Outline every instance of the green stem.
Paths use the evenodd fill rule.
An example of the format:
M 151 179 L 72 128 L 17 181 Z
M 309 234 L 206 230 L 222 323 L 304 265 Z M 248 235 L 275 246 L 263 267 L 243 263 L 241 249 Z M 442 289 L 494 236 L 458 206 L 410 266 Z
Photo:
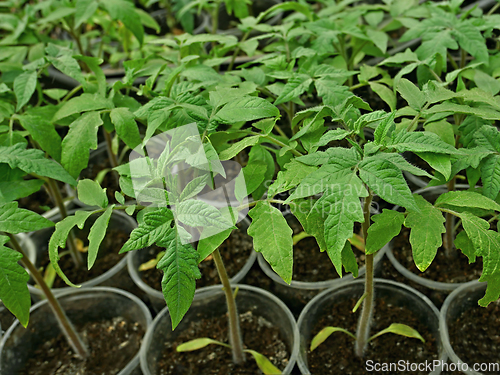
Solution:
M 365 296 L 356 334 L 355 352 L 358 357 L 362 358 L 369 339 L 373 311 L 374 299 L 374 254 L 367 254 L 365 264 L 366 273 L 365 276 L 365 290 L 364 294 Z M 363 236 L 366 243 L 367 234 L 370 224 L 370 209 L 373 196 L 371 191 L 369 189 L 369 194 L 364 203 L 363 211 L 364 215 L 363 232 Z
M 77 355 L 82 358 L 87 358 L 88 355 L 87 350 L 83 342 L 77 333 L 73 325 L 69 320 L 61 306 L 50 289 L 45 282 L 42 276 L 26 255 L 24 251 L 17 241 L 14 235 L 7 233 L 7 234 L 14 249 L 23 255 L 21 261 L 28 270 L 38 286 L 41 288 L 62 330 L 68 341 Z
M 461 51 L 461 55 L 460 68 L 464 68 L 466 63 L 466 59 L 467 53 L 462 47 Z
M 237 46 L 234 51 L 232 56 L 231 61 L 228 67 L 228 71 L 232 71 L 236 58 L 240 51 L 240 50 L 239 46 Z M 239 43 L 244 43 L 250 34 L 250 32 L 246 32 Z
M 74 87 L 66 96 L 65 96 L 61 102 L 63 103 L 67 101 L 72 97 L 80 90 L 84 87 L 81 85 Z
M 458 65 L 454 59 L 450 52 L 447 52 L 447 55 L 448 59 L 455 70 L 456 70 L 460 69 Z
M 112 168 L 118 167 L 118 163 L 116 155 L 113 153 L 112 146 L 112 139 L 110 135 L 106 130 L 103 126 L 103 133 L 106 143 L 108 155 Z
M 61 194 L 59 189 L 56 183 L 53 179 L 49 178 L 46 181 L 47 187 L 49 191 L 51 196 L 54 198 L 55 202 L 54 202 L 58 208 L 61 216 L 61 220 L 65 219 L 68 215 L 67 214 L 66 206 L 64 205 L 64 201 Z M 81 253 L 77 250 L 76 241 L 73 231 L 68 232 L 67 245 L 75 266 L 78 269 L 82 268 L 84 263 Z
M 455 236 L 455 232 L 454 228 L 455 222 L 455 217 L 450 213 L 446 213 L 445 216 L 446 219 L 445 224 L 446 229 L 444 241 L 445 254 L 448 259 L 454 259 L 457 255 L 454 249 L 454 242 L 453 240 Z M 448 191 L 455 191 L 455 178 L 452 178 L 450 182 L 449 181 L 447 185 Z
M 245 360 L 245 355 L 243 349 L 243 340 L 242 340 L 236 303 L 231 287 L 229 278 L 226 271 L 219 249 L 216 249 L 213 253 L 213 257 L 219 277 L 222 283 L 226 299 L 228 309 L 229 339 L 232 351 L 233 361 L 236 365 L 241 365 Z
M 498 3 L 494 5 L 487 14 L 487 16 L 489 16 L 493 14 L 500 6 L 500 3 Z

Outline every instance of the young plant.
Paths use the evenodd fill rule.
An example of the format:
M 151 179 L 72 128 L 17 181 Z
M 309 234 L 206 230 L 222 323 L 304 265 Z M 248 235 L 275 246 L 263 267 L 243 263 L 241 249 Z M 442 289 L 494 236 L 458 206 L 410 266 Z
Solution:
M 31 211 L 18 208 L 17 202 L 10 202 L 0 205 L 0 232 L 6 235 L 0 235 L 0 267 L 1 271 L 0 298 L 5 306 L 15 315 L 24 327 L 28 326 L 31 299 L 27 284 L 31 276 L 43 292 L 65 336 L 76 355 L 83 359 L 87 357 L 87 348 L 77 333 L 39 271 L 32 263 L 16 239 L 15 234 L 47 228 L 53 226 L 53 222 Z M 4 246 L 9 240 L 12 248 Z M 24 268 L 17 263 L 20 261 Z

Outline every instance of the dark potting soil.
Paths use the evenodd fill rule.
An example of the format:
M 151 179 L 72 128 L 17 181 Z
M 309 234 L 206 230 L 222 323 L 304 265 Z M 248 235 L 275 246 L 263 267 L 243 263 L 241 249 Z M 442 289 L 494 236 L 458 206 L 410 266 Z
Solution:
M 94 180 L 98 175 L 103 170 L 112 168 L 111 164 L 107 156 L 107 152 L 103 152 L 97 160 L 92 160 L 93 158 L 90 159 L 87 167 L 82 171 L 80 175 L 82 179 L 89 179 Z M 116 191 L 120 192 L 121 190 L 119 186 L 119 178 L 117 172 L 110 170 L 105 175 L 101 183 L 102 187 L 107 189 L 106 194 L 110 202 L 115 202 L 115 193 Z
M 86 264 L 87 254 L 82 252 L 85 265 L 80 269 L 75 268 L 72 258 L 69 254 L 61 257 L 59 265 L 65 274 L 73 283 L 78 284 L 88 281 L 101 275 L 116 265 L 126 254 L 117 254 L 123 245 L 128 239 L 129 235 L 118 229 L 108 229 L 99 249 L 98 258 L 93 266 L 89 271 Z M 40 262 L 40 266 L 45 270 L 50 261 L 48 257 L 47 243 L 40 253 L 44 255 Z M 75 236 L 82 241 L 84 247 L 88 246 L 87 236 L 82 232 L 75 230 Z M 67 284 L 60 277 L 56 277 L 54 281 L 53 287 L 58 288 L 67 287 Z
M 27 197 L 22 198 L 18 200 L 18 204 L 19 208 L 24 208 L 35 212 L 39 214 L 43 214 L 51 209 L 55 207 L 55 205 L 51 199 L 44 186 L 42 186 L 39 191 L 36 192 Z M 63 199 L 67 198 L 67 194 L 63 184 L 58 183 L 59 190 L 61 193 Z
M 251 237 L 243 231 L 235 231 L 223 242 L 219 249 L 225 265 L 229 277 L 236 275 L 244 266 L 253 250 L 253 241 Z M 219 284 L 220 282 L 215 264 L 211 255 L 199 264 L 200 271 L 202 275 L 200 279 L 196 280 L 196 288 Z M 147 284 L 153 288 L 160 290 L 163 272 L 156 268 L 140 272 L 142 280 Z M 165 249 L 154 246 L 140 251 L 147 251 L 150 255 L 147 259 L 154 259 L 159 252 Z M 240 223 L 236 225 L 240 228 Z
M 421 323 L 411 310 L 405 307 L 398 307 L 388 304 L 384 300 L 376 299 L 373 323 L 371 331 L 372 335 L 389 326 L 393 323 L 405 324 L 417 330 L 425 340 L 425 343 L 413 338 L 409 338 L 394 334 L 385 334 L 371 341 L 368 345 L 365 357 L 361 359 L 354 355 L 354 340 L 348 335 L 338 332 L 334 333 L 312 352 L 308 352 L 308 363 L 311 373 L 317 375 L 330 374 L 357 375 L 367 373 L 366 361 L 371 360 L 375 363 L 397 363 L 401 360 L 417 363 L 438 359 L 437 346 L 434 338 L 425 325 Z M 329 306 L 328 314 L 320 317 L 313 330 L 311 338 L 326 326 L 341 327 L 353 333 L 356 331 L 360 309 L 355 313 L 351 313 L 358 299 L 353 298 L 345 303 Z M 428 372 L 417 372 L 405 371 L 404 375 L 417 374 L 428 374 Z M 383 371 L 384 375 L 401 374 L 402 372 Z
M 241 366 L 234 365 L 232 361 L 231 349 L 217 345 L 210 345 L 202 349 L 190 352 L 178 353 L 176 349 L 178 345 L 196 338 L 209 337 L 222 342 L 228 343 L 228 329 L 227 314 L 216 317 L 192 322 L 187 329 L 183 330 L 174 341 L 165 343 L 165 348 L 158 364 L 158 375 L 177 375 L 234 374 L 259 374 L 260 372 L 251 354 L 246 354 L 246 362 Z M 281 337 L 279 330 L 264 318 L 256 315 L 251 310 L 240 314 L 240 327 L 245 348 L 254 350 L 265 356 L 279 369 L 284 369 L 288 363 L 289 357 L 289 350 Z
M 440 309 L 445 300 L 449 293 L 428 288 L 406 278 L 401 274 L 395 268 L 387 257 L 383 257 L 381 261 L 381 278 L 396 281 L 412 287 L 426 296 L 433 302 L 438 309 Z
M 24 369 L 20 371 L 18 375 L 45 375 L 49 374 L 60 375 L 113 375 L 119 373 L 139 351 L 144 331 L 138 323 L 126 321 L 124 318 L 118 317 L 111 320 L 87 323 L 81 327 L 76 328 L 89 351 L 89 357 L 84 361 L 75 356 L 65 337 L 61 334 L 47 341 L 37 349 L 32 357 L 28 360 Z
M 404 227 L 402 231 L 394 240 L 393 253 L 397 260 L 406 268 L 416 275 L 432 280 L 440 282 L 457 283 L 466 282 L 477 279 L 481 276 L 482 268 L 482 258 L 478 257 L 475 263 L 469 264 L 469 260 L 460 250 L 456 250 L 457 256 L 453 259 L 448 259 L 445 254 L 444 248 L 440 247 L 437 252 L 435 259 L 429 267 L 424 273 L 420 272 L 415 265 L 412 254 L 411 246 L 409 242 L 409 236 L 410 230 Z
M 327 253 L 321 251 L 314 237 L 308 237 L 299 241 L 293 248 L 293 273 L 292 280 L 307 282 L 313 282 L 324 281 L 334 279 L 339 277 Z M 286 218 L 288 223 L 293 232 L 293 236 L 303 231 L 301 224 L 292 215 Z M 353 246 L 353 250 L 359 267 L 364 266 L 365 255 Z
M 457 320 L 449 325 L 449 333 L 451 345 L 459 358 L 471 367 L 476 363 L 492 364 L 496 363 L 500 365 L 500 359 L 498 353 L 500 346 L 500 300 L 492 303 L 486 308 L 479 306 L 475 306 L 463 312 Z M 498 371 L 491 372 L 485 371 L 480 371 L 484 374 L 498 374 Z

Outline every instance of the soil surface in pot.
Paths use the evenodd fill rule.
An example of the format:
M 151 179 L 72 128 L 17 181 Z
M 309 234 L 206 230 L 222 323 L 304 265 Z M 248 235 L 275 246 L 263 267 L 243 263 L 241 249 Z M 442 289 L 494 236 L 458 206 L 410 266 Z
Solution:
M 481 276 L 483 266 L 481 257 L 477 258 L 475 263 L 469 264 L 469 260 L 460 250 L 456 250 L 457 255 L 453 260 L 446 257 L 444 248 L 440 247 L 437 252 L 436 256 L 432 263 L 424 273 L 420 272 L 417 268 L 413 260 L 411 246 L 409 242 L 409 238 L 410 230 L 404 227 L 402 231 L 395 239 L 393 245 L 393 253 L 397 260 L 408 270 L 417 275 L 434 281 L 452 283 L 459 283 L 466 282 L 477 279 Z
M 80 269 L 75 268 L 70 254 L 60 257 L 59 265 L 65 274 L 73 283 L 78 284 L 88 281 L 102 275 L 117 264 L 126 254 L 117 254 L 129 237 L 127 233 L 117 229 L 108 229 L 99 249 L 98 258 L 93 266 L 89 271 L 86 263 L 87 253 L 82 253 L 85 265 Z M 40 253 L 44 256 L 38 263 L 45 270 L 50 262 L 48 255 L 48 243 L 45 243 Z M 81 242 L 83 248 L 87 247 L 89 243 L 87 237 L 88 233 L 75 229 L 75 235 Z M 54 281 L 53 288 L 69 287 L 60 277 L 56 277 Z M 60 249 L 60 253 L 64 251 Z
M 400 273 L 394 267 L 388 258 L 384 257 L 381 261 L 381 277 L 385 279 L 393 280 L 404 284 L 413 288 L 420 292 L 429 298 L 435 305 L 439 310 L 449 293 L 442 291 L 435 290 L 427 288 L 422 285 L 410 280 L 406 278 Z
M 354 340 L 346 334 L 339 332 L 333 334 L 312 352 L 308 351 L 308 365 L 312 374 L 332 374 L 355 375 L 367 373 L 366 367 L 366 361 L 371 360 L 375 363 L 396 363 L 401 360 L 417 363 L 438 359 L 437 347 L 435 339 L 426 326 L 420 322 L 411 309 L 393 306 L 380 299 L 376 299 L 373 323 L 371 331 L 372 335 L 388 327 L 393 323 L 407 324 L 418 331 L 425 340 L 425 343 L 413 338 L 409 338 L 394 334 L 385 334 L 373 340 L 369 344 L 364 358 L 358 358 L 354 353 Z M 341 304 L 333 304 L 327 309 L 328 313 L 320 317 L 313 329 L 311 339 L 322 329 L 327 326 L 341 327 L 353 333 L 356 331 L 360 309 L 355 313 L 351 313 L 358 299 L 353 298 Z M 401 374 L 402 372 L 383 371 L 384 375 Z M 428 372 L 417 372 L 405 371 L 404 374 L 428 374 Z
M 500 364 L 498 352 L 500 345 L 500 300 L 492 303 L 486 308 L 480 306 L 476 306 L 463 312 L 455 322 L 449 324 L 449 333 L 451 345 L 459 358 L 471 367 L 476 363 L 496 363 Z M 480 371 L 484 374 L 498 374 L 497 371 L 492 372 Z
M 225 240 L 219 249 L 225 265 L 229 277 L 234 277 L 244 266 L 253 250 L 253 241 L 251 237 L 243 231 L 238 231 L 234 230 L 229 238 Z M 220 282 L 215 264 L 211 255 L 199 264 L 200 271 L 202 275 L 200 279 L 196 280 L 196 288 L 219 284 Z M 155 289 L 161 290 L 161 283 L 164 272 L 156 268 L 153 268 L 148 270 L 140 272 L 142 280 L 151 287 Z M 154 259 L 159 252 L 165 249 L 153 246 L 146 249 L 140 250 L 149 252 L 147 259 Z M 236 225 L 240 228 L 240 223 Z
M 65 337 L 61 334 L 47 341 L 37 349 L 32 357 L 28 360 L 24 369 L 18 375 L 45 375 L 49 374 L 66 375 L 113 375 L 119 373 L 139 351 L 144 331 L 138 323 L 127 321 L 123 318 L 117 317 L 112 320 L 108 320 L 97 322 L 90 322 L 77 329 L 89 352 L 89 357 L 85 360 L 76 358 Z
M 196 338 L 209 337 L 222 342 L 228 343 L 228 329 L 227 314 L 217 317 L 194 321 L 172 342 L 166 342 L 163 354 L 158 363 L 158 375 L 188 375 L 195 374 L 199 375 L 212 374 L 259 374 L 260 372 L 251 354 L 246 354 L 246 361 L 244 365 L 240 366 L 233 365 L 231 349 L 217 345 L 210 345 L 197 351 L 178 353 L 176 349 L 178 345 Z M 265 356 L 279 369 L 284 369 L 288 363 L 290 354 L 286 345 L 280 334 L 279 329 L 275 327 L 263 317 L 256 315 L 251 311 L 240 314 L 240 326 L 245 348 L 254 350 Z
M 338 278 L 339 277 L 327 253 L 321 251 L 314 237 L 307 237 L 296 243 L 293 248 L 293 275 L 292 279 L 295 281 L 312 282 L 324 281 Z M 292 215 L 286 218 L 288 223 L 293 232 L 293 236 L 303 231 L 301 224 Z M 365 255 L 353 246 L 352 247 L 359 268 L 364 265 Z
M 100 156 L 96 161 L 96 158 L 91 158 L 87 167 L 80 173 L 81 179 L 88 179 L 95 180 L 98 175 L 106 169 L 111 169 L 112 167 L 110 162 L 107 156 L 107 152 L 103 152 Z M 115 202 L 115 193 L 116 191 L 120 192 L 121 191 L 118 180 L 119 177 L 116 171 L 109 170 L 104 176 L 101 183 L 101 187 L 106 188 L 106 194 L 110 202 Z

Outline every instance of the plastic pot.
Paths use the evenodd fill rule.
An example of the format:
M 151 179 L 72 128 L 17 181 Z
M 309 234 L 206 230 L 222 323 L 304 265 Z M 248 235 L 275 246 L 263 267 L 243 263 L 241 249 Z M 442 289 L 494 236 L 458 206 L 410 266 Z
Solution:
M 81 283 L 81 288 L 88 288 L 98 286 L 111 286 L 124 288 L 130 279 L 126 270 L 126 255 L 119 262 L 107 271 L 103 273 L 99 276 L 90 280 Z M 37 254 L 37 260 L 35 264 L 39 268 L 42 254 L 47 254 L 49 240 L 54 231 L 54 227 L 30 233 L 30 237 L 33 241 Z M 137 226 L 137 222 L 125 213 L 118 211 L 113 211 L 109 222 L 108 229 L 118 229 L 128 234 Z M 34 298 L 43 298 L 43 292 L 39 289 L 32 285 L 28 284 L 29 291 Z M 88 218 L 83 229 L 84 231 L 88 231 L 92 225 L 99 216 L 96 213 Z M 51 289 L 55 295 L 75 288 L 69 287 L 55 288 Z M 61 218 L 58 215 L 50 219 L 57 222 Z M 67 214 L 71 215 L 75 212 L 70 212 Z M 116 248 L 116 253 L 120 250 Z
M 466 362 L 462 361 L 455 352 L 451 344 L 449 334 L 449 327 L 460 317 L 462 313 L 469 309 L 478 305 L 478 300 L 483 297 L 486 289 L 486 283 L 475 281 L 471 281 L 454 290 L 446 299 L 442 307 L 440 315 L 440 326 L 441 340 L 451 363 L 456 364 L 458 368 L 457 372 L 460 371 L 465 374 L 476 375 L 482 375 L 483 372 L 473 371 L 472 364 L 465 366 Z
M 168 308 L 164 308 L 154 320 L 145 337 L 140 352 L 142 370 L 144 375 L 159 375 L 157 362 L 161 357 L 165 342 L 171 342 L 193 321 L 223 315 L 227 310 L 224 293 L 220 286 L 206 287 L 205 293 L 196 293 L 191 307 L 176 329 L 172 331 L 171 323 Z M 247 285 L 234 285 L 238 290 L 236 301 L 239 312 L 243 313 L 250 310 L 256 315 L 261 316 L 278 328 L 287 346 L 290 356 L 288 364 L 285 369 L 282 369 L 282 374 L 290 374 L 296 362 L 299 348 L 299 336 L 297 327 L 294 317 L 284 303 L 273 295 L 262 289 Z
M 121 317 L 130 322 L 137 322 L 146 332 L 152 321 L 151 315 L 145 304 L 135 296 L 129 293 L 119 289 L 103 287 L 96 287 L 91 290 L 79 289 L 73 289 L 60 294 L 58 298 L 69 319 L 77 326 L 90 322 Z M 0 373 L 5 374 L 17 374 L 25 363 L 44 342 L 60 334 L 60 329 L 59 325 L 46 301 L 41 301 L 34 305 L 30 311 L 29 329 L 24 329 L 17 320 L 6 333 L 0 345 Z M 138 352 L 118 374 L 121 375 L 140 374 L 139 363 L 139 354 Z
M 226 9 L 225 4 L 222 4 L 219 9 L 218 17 L 219 17 L 217 34 L 233 35 L 238 37 L 242 37 L 243 33 L 239 28 L 235 27 L 231 28 L 230 23 L 233 21 L 238 22 L 237 18 L 233 16 L 229 16 Z M 282 0 L 254 0 L 251 4 L 254 15 L 256 18 L 261 12 L 270 8 L 275 5 L 282 3 Z M 282 12 L 279 13 L 267 20 L 265 23 L 272 26 L 279 24 L 282 18 Z M 212 19 L 210 14 L 209 27 L 212 31 Z M 254 30 L 251 33 L 251 35 L 256 35 L 259 33 Z
M 89 156 L 89 164 L 94 163 L 99 163 L 100 160 L 108 158 L 108 152 L 107 147 L 105 142 L 100 142 L 96 150 L 91 150 Z M 65 185 L 68 196 L 73 197 L 72 201 L 76 206 L 88 209 L 99 209 L 99 206 L 90 206 L 80 201 L 78 198 L 77 192 L 75 188 L 68 184 Z
M 426 326 L 436 339 L 440 361 L 446 362 L 447 356 L 441 341 L 439 330 L 439 312 L 429 299 L 419 292 L 414 289 L 403 284 L 388 280 L 375 278 L 375 314 L 377 300 L 382 299 L 389 305 L 400 307 L 406 307 L 412 310 L 419 320 Z M 329 311 L 329 307 L 335 304 L 340 304 L 355 297 L 360 298 L 364 292 L 364 280 L 357 280 L 349 283 L 344 283 L 324 291 L 317 295 L 314 299 L 309 302 L 300 315 L 298 321 L 298 325 L 301 341 L 298 363 L 299 368 L 302 374 L 310 374 L 307 355 L 312 337 L 312 331 L 318 319 Z M 436 375 L 441 373 L 441 369 L 435 369 L 430 375 Z M 353 346 L 353 356 L 354 354 L 354 344 Z
M 130 276 L 134 282 L 145 294 L 145 296 L 151 304 L 156 312 L 161 311 L 165 306 L 165 300 L 161 289 L 153 288 L 142 280 L 140 272 L 138 269 L 140 265 L 149 260 L 148 255 L 145 251 L 137 250 L 130 252 L 127 256 L 127 266 Z M 230 279 L 232 284 L 238 284 L 247 274 L 253 265 L 258 254 L 252 249 L 251 253 L 249 255 L 248 259 L 240 271 Z M 246 231 L 250 224 L 249 220 L 246 218 L 241 222 L 242 226 L 241 230 Z M 205 287 L 197 290 L 197 293 L 202 293 L 210 287 Z M 159 284 L 158 288 L 162 288 Z
M 418 275 L 408 270 L 398 261 L 394 255 L 394 250 L 391 242 L 388 247 L 386 252 L 389 259 L 392 264 L 396 269 L 400 273 L 409 280 L 429 289 L 448 293 L 463 285 L 467 282 L 459 282 L 455 283 L 449 282 L 440 282 L 425 278 L 425 273 L 421 276 Z M 442 194 L 448 191 L 445 186 L 436 186 L 434 187 L 425 188 L 414 191 L 414 194 L 419 194 L 425 197 Z M 455 185 L 457 189 L 468 189 L 470 185 L 459 184 Z M 397 210 L 401 207 L 395 205 L 394 209 Z
M 285 282 L 271 267 L 260 252 L 257 257 L 259 266 L 262 270 L 273 282 L 271 286 L 271 290 L 288 305 L 294 314 L 298 316 L 306 304 L 321 291 L 335 286 L 345 282 L 351 282 L 355 280 L 351 272 L 341 278 L 336 278 L 328 280 L 313 282 L 309 282 L 292 280 L 290 285 Z M 374 258 L 374 269 L 376 276 L 380 271 L 381 261 L 388 247 L 387 245 L 377 252 Z M 365 266 L 359 268 L 358 277 L 363 277 L 365 273 Z M 332 274 L 336 273 L 332 264 Z

